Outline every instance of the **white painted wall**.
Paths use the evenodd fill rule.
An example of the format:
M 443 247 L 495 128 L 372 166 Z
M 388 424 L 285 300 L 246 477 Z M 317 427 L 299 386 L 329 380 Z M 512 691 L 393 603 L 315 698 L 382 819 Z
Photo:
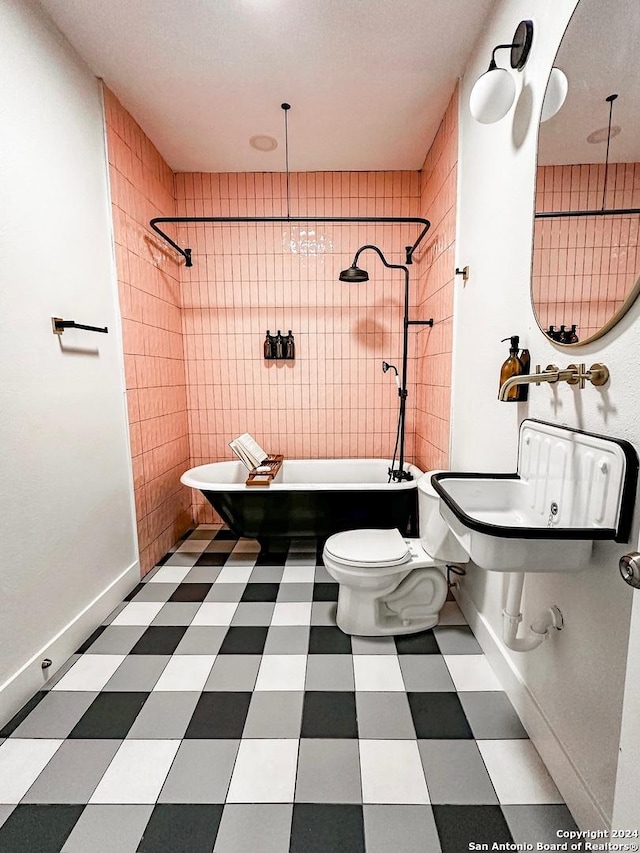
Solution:
M 2 546 L 0 562 L 0 720 L 5 720 L 44 682 L 40 662 L 46 654 L 53 659 L 53 673 L 138 579 L 120 336 L 118 324 L 100 84 L 35 4 L 21 0 L 0 0 L 0 63 L 2 79 L 0 90 L 0 294 L 0 348 L 3 368 L 0 386 L 0 526 Z M 52 315 L 110 328 L 108 336 L 68 330 L 60 341 L 52 332 Z
M 638 798 L 640 767 L 640 739 L 638 735 L 638 724 L 640 714 L 640 590 L 633 593 L 633 604 L 630 629 L 629 650 L 627 661 L 626 685 L 623 708 L 619 757 L 612 825 L 617 828 L 640 829 L 640 819 L 638 807 Z M 636 543 L 637 550 L 640 543 Z
M 552 345 L 536 326 L 529 298 L 537 122 L 548 72 L 576 0 L 502 0 L 476 49 L 461 88 L 458 266 L 470 265 L 470 281 L 456 284 L 451 465 L 454 470 L 515 471 L 518 423 L 527 416 L 623 438 L 640 448 L 639 389 L 636 355 L 640 348 L 640 303 L 636 303 L 624 320 L 600 341 L 568 353 Z M 503 576 L 471 567 L 460 597 L 510 694 L 523 714 L 533 738 L 583 829 L 609 825 L 614 793 L 632 592 L 618 577 L 617 558 L 633 546 L 597 543 L 590 564 L 580 573 L 571 576 L 547 575 L 528 576 L 525 586 L 524 620 L 553 603 L 561 607 L 567 626 L 537 650 L 526 654 L 510 653 L 501 643 L 501 612 L 504 602 Z M 513 112 L 495 125 L 480 125 L 471 118 L 467 105 L 474 80 L 486 70 L 493 45 L 510 41 L 520 18 L 533 18 L 536 29 L 531 57 L 520 77 L 524 88 Z M 509 349 L 500 339 L 513 334 L 521 335 L 521 346 L 531 349 L 532 365 L 605 362 L 611 370 L 611 382 L 605 389 L 532 386 L 528 403 L 510 404 L 497 402 L 499 368 Z M 632 541 L 637 541 L 637 512 Z

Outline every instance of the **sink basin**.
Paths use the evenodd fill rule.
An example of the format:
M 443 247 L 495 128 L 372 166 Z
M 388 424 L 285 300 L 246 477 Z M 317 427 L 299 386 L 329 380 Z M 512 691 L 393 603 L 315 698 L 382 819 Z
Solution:
M 482 568 L 495 571 L 548 572 L 578 571 L 586 565 L 595 539 L 628 542 L 633 512 L 638 471 L 638 456 L 628 442 L 527 419 L 520 427 L 517 473 L 513 474 L 439 473 L 432 476 L 432 483 L 439 496 L 441 515 L 472 561 Z

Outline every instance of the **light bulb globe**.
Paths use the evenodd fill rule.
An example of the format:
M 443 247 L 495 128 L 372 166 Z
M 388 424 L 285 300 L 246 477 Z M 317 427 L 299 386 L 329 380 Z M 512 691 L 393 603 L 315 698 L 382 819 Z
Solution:
M 566 98 L 568 90 L 568 79 L 561 69 L 553 67 L 551 71 L 547 85 L 543 102 L 540 121 L 545 122 L 554 116 L 562 107 Z
M 490 124 L 498 121 L 506 115 L 514 103 L 516 91 L 516 84 L 510 72 L 505 69 L 495 68 L 486 72 L 476 81 L 470 96 L 469 105 L 471 113 L 475 120 L 484 124 Z

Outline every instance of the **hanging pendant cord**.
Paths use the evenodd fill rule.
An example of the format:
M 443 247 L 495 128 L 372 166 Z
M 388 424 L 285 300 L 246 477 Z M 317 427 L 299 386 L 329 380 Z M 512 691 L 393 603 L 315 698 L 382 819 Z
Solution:
M 290 217 L 290 185 L 289 162 L 288 126 L 288 111 L 291 107 L 291 105 L 287 103 L 282 103 L 281 107 L 284 112 L 285 140 L 285 157 L 286 179 L 286 190 L 287 212 L 287 217 Z
M 613 102 L 618 98 L 618 94 L 612 94 L 605 99 L 609 102 L 610 107 L 609 116 L 607 138 L 606 156 L 605 160 L 604 181 L 602 203 L 602 209 L 604 212 L 606 205 L 606 194 L 608 178 L 609 154 L 611 136 L 612 118 Z

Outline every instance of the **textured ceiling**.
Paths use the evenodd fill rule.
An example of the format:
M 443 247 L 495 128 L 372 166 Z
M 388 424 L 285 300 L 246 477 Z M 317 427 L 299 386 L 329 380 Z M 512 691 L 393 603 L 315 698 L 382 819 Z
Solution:
M 305 0 L 66 0 L 40 0 L 42 6 L 92 69 L 113 90 L 175 171 L 284 171 L 283 101 L 289 102 L 290 170 L 383 170 L 420 168 L 454 89 L 494 0 Z M 249 144 L 249 138 L 262 133 L 276 138 L 279 144 L 273 152 L 256 152 Z
M 640 38 L 640 0 L 617 0 L 613 3 L 596 0 L 580 0 L 560 46 L 555 64 L 567 73 L 569 88 L 566 103 L 554 118 L 541 125 L 539 161 L 541 165 L 604 162 L 606 150 L 606 131 L 602 143 L 590 144 L 586 138 L 595 131 L 607 127 L 610 106 L 604 99 L 615 92 L 619 97 L 614 104 L 612 124 L 620 126 L 622 132 L 611 140 L 610 162 L 640 162 L 640 64 L 637 57 Z

